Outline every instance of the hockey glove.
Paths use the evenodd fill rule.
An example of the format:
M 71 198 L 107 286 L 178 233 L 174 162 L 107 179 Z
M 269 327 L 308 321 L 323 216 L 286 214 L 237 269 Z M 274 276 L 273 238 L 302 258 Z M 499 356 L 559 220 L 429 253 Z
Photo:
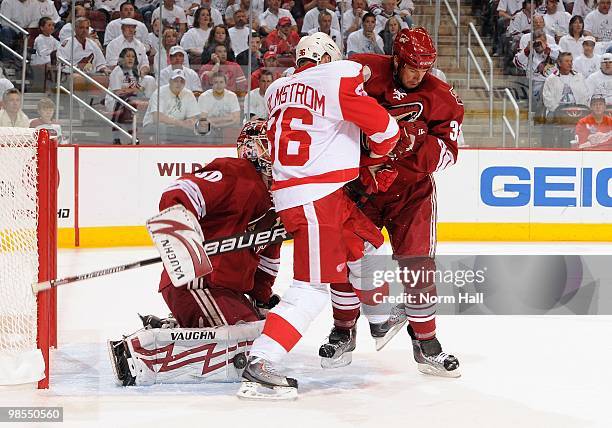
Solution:
M 259 316 L 262 320 L 266 318 L 268 312 L 280 302 L 280 297 L 274 293 L 270 298 L 268 302 L 266 303 L 255 301 L 255 306 Z
M 398 173 L 397 170 L 387 165 L 379 165 L 381 166 L 361 167 L 360 170 L 360 180 L 364 185 L 368 194 L 370 194 L 387 191 L 397 177 Z
M 399 159 L 404 158 L 411 154 L 413 152 L 417 151 L 426 140 L 428 132 L 428 128 L 426 123 L 422 121 L 418 121 L 410 122 L 404 121 L 399 123 L 400 127 L 400 139 L 394 148 L 391 153 L 394 157 Z

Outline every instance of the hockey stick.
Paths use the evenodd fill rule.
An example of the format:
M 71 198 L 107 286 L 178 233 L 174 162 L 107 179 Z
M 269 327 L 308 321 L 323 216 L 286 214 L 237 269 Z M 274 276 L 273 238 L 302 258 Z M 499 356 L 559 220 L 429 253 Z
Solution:
M 223 238 L 206 241 L 203 246 L 205 251 L 208 256 L 212 256 L 249 248 L 260 247 L 280 242 L 291 239 L 291 235 L 288 234 L 283 225 L 278 225 L 269 230 L 257 231 L 252 231 Z M 42 282 L 32 284 L 33 294 L 63 285 L 108 275 L 154 264 L 162 262 L 161 256 L 122 265 L 111 267 L 88 273 Z

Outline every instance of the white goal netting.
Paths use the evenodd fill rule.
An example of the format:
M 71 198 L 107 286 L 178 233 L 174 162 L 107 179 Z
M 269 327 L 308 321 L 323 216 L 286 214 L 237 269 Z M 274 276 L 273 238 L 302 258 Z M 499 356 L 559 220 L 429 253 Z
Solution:
M 38 212 L 37 181 L 38 176 L 37 155 L 37 139 L 33 130 L 17 128 L 0 128 L 0 385 L 35 382 L 43 378 L 45 365 L 41 352 L 37 348 L 37 301 L 31 290 L 31 283 L 37 282 L 39 264 L 37 234 Z

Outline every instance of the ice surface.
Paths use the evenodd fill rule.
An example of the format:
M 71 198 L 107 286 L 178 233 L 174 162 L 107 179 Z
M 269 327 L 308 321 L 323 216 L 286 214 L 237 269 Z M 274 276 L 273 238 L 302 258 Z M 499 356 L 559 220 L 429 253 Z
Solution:
M 332 370 L 322 370 L 315 352 L 331 326 L 331 306 L 317 318 L 304 338 L 286 360 L 286 370 L 300 381 L 300 397 L 296 402 L 282 403 L 245 402 L 233 397 L 238 384 L 168 385 L 134 388 L 121 388 L 114 385 L 105 344 L 107 338 L 116 339 L 140 328 L 137 312 L 165 315 L 168 311 L 157 289 L 159 265 L 63 287 L 59 291 L 59 349 L 53 352 L 51 389 L 47 391 L 24 389 L 0 389 L 0 405 L 63 405 L 65 422 L 60 426 L 79 427 L 291 427 L 382 427 L 403 426 L 419 428 L 577 427 L 611 427 L 612 419 L 608 407 L 612 377 L 608 368 L 612 357 L 612 316 L 443 316 L 438 318 L 438 336 L 445 349 L 460 357 L 463 376 L 457 380 L 428 377 L 417 372 L 407 334 L 401 332 L 382 352 L 376 353 L 365 320 L 360 320 L 357 350 L 349 367 Z M 516 254 L 612 254 L 612 246 L 599 244 L 535 244 L 453 243 L 439 245 L 438 253 L 453 254 L 493 253 Z M 59 276 L 88 271 L 153 256 L 154 248 L 122 248 L 105 250 L 62 250 L 59 256 Z M 283 260 L 277 288 L 280 295 L 288 285 L 291 277 L 291 245 L 283 246 Z

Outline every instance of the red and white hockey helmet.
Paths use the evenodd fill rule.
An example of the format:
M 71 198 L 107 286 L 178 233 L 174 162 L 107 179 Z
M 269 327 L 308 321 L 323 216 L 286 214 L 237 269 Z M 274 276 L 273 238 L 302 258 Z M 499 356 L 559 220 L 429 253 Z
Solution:
M 269 147 L 269 142 L 266 135 L 266 121 L 262 119 L 248 121 L 243 127 L 237 141 L 237 145 L 238 157 L 246 159 L 252 162 L 258 171 L 271 178 L 271 159 Z
M 428 33 L 424 28 L 419 27 L 417 28 L 406 28 L 401 30 L 397 35 L 394 41 L 393 50 L 393 55 L 399 70 L 405 65 L 415 69 L 427 69 L 432 68 L 436 60 L 437 54 L 433 41 Z
M 342 53 L 336 44 L 330 36 L 321 32 L 316 32 L 314 34 L 302 37 L 296 47 L 296 64 L 299 64 L 301 59 L 309 59 L 314 61 L 318 65 L 325 53 L 331 56 L 331 61 L 342 60 Z

